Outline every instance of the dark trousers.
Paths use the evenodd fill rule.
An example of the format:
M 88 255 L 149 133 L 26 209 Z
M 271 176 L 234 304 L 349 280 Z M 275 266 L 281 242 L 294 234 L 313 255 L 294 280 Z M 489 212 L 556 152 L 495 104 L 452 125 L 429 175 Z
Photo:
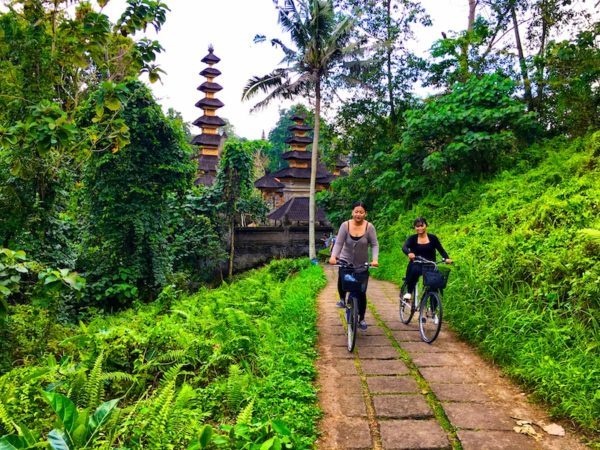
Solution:
M 355 292 L 354 294 L 358 300 L 359 319 L 363 320 L 365 315 L 367 303 L 366 291 L 366 287 L 367 282 L 365 281 L 364 290 Z M 343 290 L 342 285 L 342 277 L 347 272 L 343 272 L 341 267 L 338 273 L 338 281 L 337 285 L 339 298 L 345 301 L 347 293 Z
M 417 264 L 410 262 L 407 267 L 405 281 L 407 285 L 408 291 L 412 294 L 420 276 L 422 275 L 423 268 L 423 264 Z
M 407 285 L 408 291 L 409 293 L 414 294 L 414 288 L 418 282 L 419 276 L 421 276 L 424 270 L 431 270 L 430 266 L 425 266 L 425 267 L 421 264 L 417 264 L 409 263 L 407 268 L 405 281 Z M 434 310 L 437 306 L 437 302 L 434 297 L 431 301 L 431 305 Z

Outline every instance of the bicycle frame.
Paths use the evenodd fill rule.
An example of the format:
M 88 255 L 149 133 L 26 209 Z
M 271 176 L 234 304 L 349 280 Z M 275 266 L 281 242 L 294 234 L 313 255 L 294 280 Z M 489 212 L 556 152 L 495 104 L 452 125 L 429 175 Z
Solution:
M 355 347 L 357 334 L 358 322 L 358 301 L 357 294 L 358 290 L 352 290 L 348 292 L 346 303 L 345 315 L 347 326 L 347 348 L 349 352 L 353 351 Z M 350 265 L 340 262 L 334 266 L 350 270 L 347 274 L 356 274 L 353 271 L 364 268 L 369 268 L 370 264 L 366 262 L 364 266 L 360 266 L 356 268 Z
M 401 290 L 400 301 L 400 319 L 403 323 L 408 324 L 417 310 L 419 311 L 419 331 L 422 340 L 427 343 L 432 343 L 437 337 L 440 331 L 442 322 L 442 306 L 441 289 L 432 288 L 423 282 L 423 289 L 419 296 L 419 283 L 416 283 L 412 295 L 412 303 L 404 299 L 405 284 Z M 438 264 L 445 263 L 445 261 L 434 262 L 418 256 L 412 262 L 425 265 L 432 267 L 436 271 Z M 419 278 L 424 279 L 424 275 Z

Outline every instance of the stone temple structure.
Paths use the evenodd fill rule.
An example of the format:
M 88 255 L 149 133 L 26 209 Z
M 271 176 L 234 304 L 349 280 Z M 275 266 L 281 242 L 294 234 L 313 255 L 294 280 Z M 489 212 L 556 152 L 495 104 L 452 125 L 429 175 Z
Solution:
M 213 47 L 209 46 L 208 53 L 201 61 L 209 66 L 200 72 L 199 74 L 207 79 L 197 89 L 206 95 L 194 105 L 203 110 L 203 115 L 194 121 L 192 124 L 201 128 L 201 133 L 192 139 L 191 144 L 198 147 L 197 161 L 198 165 L 196 183 L 208 186 L 212 184 L 215 178 L 223 143 L 226 136 L 219 134 L 219 128 L 226 124 L 216 113 L 217 110 L 225 105 L 215 97 L 216 93 L 222 90 L 222 87 L 213 80 L 222 73 L 214 67 L 220 60 L 214 53 Z

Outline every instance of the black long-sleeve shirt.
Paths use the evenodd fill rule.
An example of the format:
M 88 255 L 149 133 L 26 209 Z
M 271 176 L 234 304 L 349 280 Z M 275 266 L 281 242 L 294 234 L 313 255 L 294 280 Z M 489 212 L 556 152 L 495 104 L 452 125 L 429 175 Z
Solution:
M 442 246 L 438 238 L 434 234 L 428 233 L 429 243 L 425 244 L 418 244 L 418 234 L 411 235 L 403 245 L 402 250 L 405 254 L 413 253 L 417 256 L 420 256 L 431 261 L 435 261 L 436 257 L 436 249 L 444 259 L 450 258 L 449 256 Z

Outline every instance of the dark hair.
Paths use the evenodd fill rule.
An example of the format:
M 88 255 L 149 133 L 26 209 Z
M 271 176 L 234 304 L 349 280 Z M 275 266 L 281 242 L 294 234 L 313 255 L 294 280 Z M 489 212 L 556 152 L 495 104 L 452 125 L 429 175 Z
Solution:
M 413 227 L 417 226 L 418 225 L 428 225 L 426 220 L 424 217 L 418 216 L 413 222 Z
M 352 206 L 352 210 L 358 207 L 362 207 L 366 212 L 367 210 L 366 206 L 363 202 L 359 201 L 356 201 Z

